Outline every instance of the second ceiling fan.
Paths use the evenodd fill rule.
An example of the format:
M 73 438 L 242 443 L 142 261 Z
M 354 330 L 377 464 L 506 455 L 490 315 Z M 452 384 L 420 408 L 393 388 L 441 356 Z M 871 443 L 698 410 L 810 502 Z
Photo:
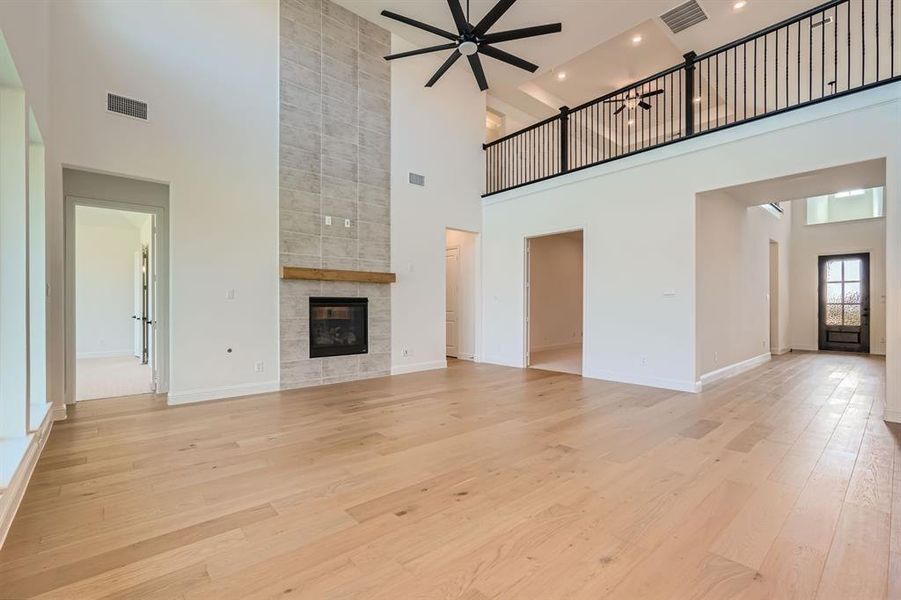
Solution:
M 381 14 L 386 17 L 426 31 L 452 41 L 449 43 L 386 56 L 386 61 L 445 50 L 453 50 L 453 52 L 430 80 L 426 83 L 426 87 L 432 87 L 462 55 L 467 57 L 480 90 L 485 91 L 489 87 L 479 55 L 482 54 L 533 73 L 539 68 L 537 65 L 494 47 L 492 44 L 561 32 L 563 27 L 560 23 L 489 33 L 490 29 L 517 0 L 500 0 L 475 26 L 469 22 L 468 8 L 465 14 L 460 0 L 447 0 L 452 15 L 457 29 L 456 34 L 410 18 L 385 10 Z

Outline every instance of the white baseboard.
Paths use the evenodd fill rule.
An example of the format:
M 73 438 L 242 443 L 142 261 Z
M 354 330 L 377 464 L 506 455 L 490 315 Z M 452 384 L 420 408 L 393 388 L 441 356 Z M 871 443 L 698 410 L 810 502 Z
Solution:
M 33 472 L 51 430 L 53 422 L 52 411 L 48 411 L 37 431 L 32 433 L 23 457 L 11 480 L 9 485 L 0 496 L 0 549 L 2 547 L 24 495 Z
M 399 375 L 412 373 L 431 370 L 442 369 L 447 368 L 447 361 L 445 360 L 436 361 L 404 365 L 395 365 L 391 367 L 391 375 Z
M 791 349 L 793 350 L 809 352 L 819 352 L 819 346 L 815 345 L 793 344 Z
M 167 401 L 168 405 L 179 405 L 261 394 L 274 392 L 280 390 L 279 381 L 271 382 L 256 383 L 183 391 L 169 392 Z
M 539 352 L 544 351 L 578 347 L 582 345 L 582 341 L 566 341 L 568 342 L 550 344 L 539 346 L 535 346 L 531 348 L 531 352 Z
M 698 383 L 693 381 L 687 381 L 643 375 L 631 373 L 621 373 L 605 371 L 590 371 L 583 373 L 583 377 L 628 384 L 672 390 L 677 391 L 694 393 L 700 391 Z
M 464 353 L 460 352 L 462 353 L 458 353 L 457 359 L 460 360 L 473 361 L 474 359 L 474 355 L 470 353 Z
M 76 354 L 76 359 L 105 358 L 124 358 L 128 357 L 139 358 L 134 355 L 134 352 L 131 348 L 126 350 L 113 350 L 107 351 L 85 352 L 80 352 Z
M 771 355 L 774 356 L 781 356 L 785 354 L 789 353 L 792 351 L 792 347 L 786 347 L 784 348 L 778 349 L 774 351 L 771 351 Z
M 67 419 L 67 408 L 65 404 L 57 405 L 55 403 L 51 412 L 53 416 L 53 421 L 61 421 Z
M 699 382 L 701 389 L 706 386 L 718 381 L 731 377 L 752 369 L 764 364 L 772 359 L 772 355 L 768 352 L 727 366 L 705 374 L 701 376 Z
M 891 410 L 887 408 L 884 411 L 884 421 L 888 422 L 901 424 L 901 411 L 895 410 Z

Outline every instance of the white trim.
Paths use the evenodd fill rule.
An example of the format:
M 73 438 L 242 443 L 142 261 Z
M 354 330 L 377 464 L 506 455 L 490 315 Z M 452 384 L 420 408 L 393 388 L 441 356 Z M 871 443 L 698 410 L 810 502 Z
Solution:
M 788 353 L 792 351 L 792 347 L 784 347 L 771 352 L 772 357 L 773 356 L 781 356 Z
M 50 433 L 54 419 L 50 417 L 52 413 L 49 409 L 37 431 L 29 435 L 30 439 L 27 448 L 21 461 L 8 486 L 0 496 L 0 549 L 2 547 L 28 485 L 31 476 Z
M 114 358 L 135 357 L 133 349 L 126 349 L 124 350 L 115 350 L 91 352 L 81 352 L 76 354 L 76 359 L 107 358 Z
M 260 383 L 252 383 L 184 391 L 180 392 L 169 392 L 167 401 L 168 405 L 179 405 L 246 396 L 275 392 L 281 390 L 278 380 Z
M 568 348 L 573 348 L 582 346 L 582 342 L 578 341 L 574 342 L 568 341 L 569 342 L 557 343 L 549 344 L 541 346 L 535 346 L 531 348 L 532 352 L 538 352 L 552 350 L 556 350 Z
M 157 389 L 159 393 L 169 392 L 172 352 L 169 326 L 171 313 L 170 296 L 170 261 L 168 201 L 165 206 L 154 204 L 133 203 L 125 201 L 92 198 L 66 194 L 64 202 L 64 319 L 64 404 L 74 404 L 76 383 L 76 337 L 75 250 L 76 225 L 75 206 L 85 206 L 142 213 L 153 215 L 157 242 L 156 251 L 158 272 L 154 321 L 158 342 L 154 346 L 155 360 L 152 365 L 158 378 Z
M 687 381 L 634 374 L 627 374 L 605 371 L 599 371 L 583 374 L 583 377 L 592 379 L 658 388 L 683 392 L 696 393 L 700 391 L 700 382 Z
M 790 350 L 794 350 L 807 352 L 819 352 L 819 347 L 815 345 L 793 344 Z
M 901 424 L 901 411 L 885 408 L 884 413 L 884 421 L 893 423 L 897 423 Z
M 67 405 L 63 404 L 54 404 L 52 412 L 54 422 L 55 421 L 62 421 L 67 419 Z
M 458 353 L 457 359 L 460 360 L 474 361 L 474 355 L 470 353 Z
M 707 373 L 700 376 L 699 381 L 700 389 L 717 381 L 732 377 L 757 367 L 768 362 L 773 358 L 770 352 L 759 355 Z
M 397 365 L 391 367 L 391 375 L 398 375 L 407 374 L 430 370 L 443 369 L 447 368 L 447 362 L 445 358 L 444 360 L 435 361 L 420 363 L 405 365 Z

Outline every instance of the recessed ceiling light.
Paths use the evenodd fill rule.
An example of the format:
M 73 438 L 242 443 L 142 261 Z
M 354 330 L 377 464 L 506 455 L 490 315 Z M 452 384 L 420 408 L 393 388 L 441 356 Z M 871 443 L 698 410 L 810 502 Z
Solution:
M 735 10 L 740 10 L 744 8 L 747 4 L 747 0 L 738 0 L 738 1 L 734 3 L 733 8 Z
M 633 45 L 637 45 L 641 43 L 643 39 L 642 35 L 638 34 L 637 33 L 634 37 L 633 35 L 632 41 Z
M 565 80 L 567 76 L 567 74 L 566 73 L 561 71 L 557 73 L 557 79 L 561 81 Z

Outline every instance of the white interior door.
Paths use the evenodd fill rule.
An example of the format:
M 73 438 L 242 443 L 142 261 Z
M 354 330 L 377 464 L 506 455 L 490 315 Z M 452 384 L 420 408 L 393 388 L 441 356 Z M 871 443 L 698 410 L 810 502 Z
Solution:
M 133 325 L 133 340 L 134 356 L 140 358 L 143 352 L 142 343 L 142 323 L 141 318 L 143 314 L 143 275 L 142 252 L 137 250 L 134 254 L 134 288 L 133 313 L 132 317 Z
M 446 356 L 456 358 L 458 355 L 458 290 L 459 268 L 459 248 L 448 248 L 446 252 Z

